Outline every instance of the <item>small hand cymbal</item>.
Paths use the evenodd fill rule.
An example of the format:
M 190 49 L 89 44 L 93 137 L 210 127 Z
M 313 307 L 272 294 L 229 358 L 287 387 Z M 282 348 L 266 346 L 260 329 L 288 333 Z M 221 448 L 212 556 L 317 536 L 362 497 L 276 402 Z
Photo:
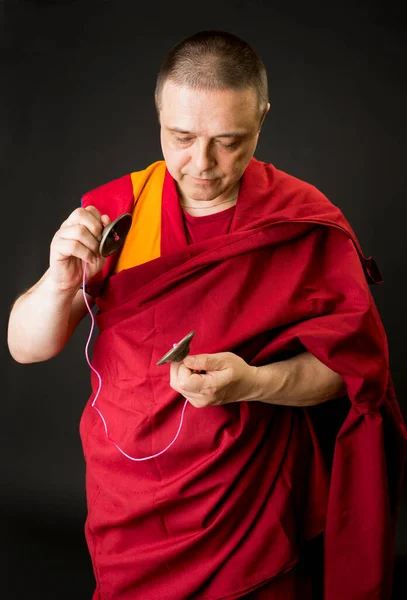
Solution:
M 183 338 L 178 344 L 174 344 L 174 347 L 167 352 L 156 364 L 159 366 L 169 362 L 179 362 L 183 360 L 188 354 L 190 349 L 189 345 L 195 333 L 193 330 L 188 335 Z
M 117 249 L 121 247 L 124 242 L 132 223 L 132 215 L 129 213 L 124 213 L 117 218 L 111 223 L 104 228 L 101 241 L 99 247 L 99 252 L 104 258 L 114 253 Z

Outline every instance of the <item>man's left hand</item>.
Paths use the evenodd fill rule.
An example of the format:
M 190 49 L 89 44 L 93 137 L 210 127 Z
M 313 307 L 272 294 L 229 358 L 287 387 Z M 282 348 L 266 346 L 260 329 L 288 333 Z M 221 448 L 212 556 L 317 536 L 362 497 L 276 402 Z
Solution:
M 188 356 L 181 362 L 173 362 L 170 366 L 170 386 L 185 397 L 194 407 L 201 408 L 209 406 L 216 406 L 234 402 L 255 400 L 256 380 L 257 368 L 249 365 L 240 357 L 230 352 L 212 354 L 204 354 Z

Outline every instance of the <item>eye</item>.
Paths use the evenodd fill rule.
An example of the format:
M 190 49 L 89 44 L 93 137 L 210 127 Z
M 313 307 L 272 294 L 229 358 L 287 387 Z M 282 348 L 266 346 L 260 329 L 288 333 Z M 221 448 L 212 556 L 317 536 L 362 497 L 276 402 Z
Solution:
M 229 149 L 233 149 L 237 147 L 239 143 L 238 141 L 234 141 L 236 142 L 228 143 L 228 144 L 220 142 L 220 144 L 224 147 Z
M 176 137 L 177 142 L 181 143 L 182 144 L 186 144 L 191 142 L 192 140 L 192 138 L 182 138 Z

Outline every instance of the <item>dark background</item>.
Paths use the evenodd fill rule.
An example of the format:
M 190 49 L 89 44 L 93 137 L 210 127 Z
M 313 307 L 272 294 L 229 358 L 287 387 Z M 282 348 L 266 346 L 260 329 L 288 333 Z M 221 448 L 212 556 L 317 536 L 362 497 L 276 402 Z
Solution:
M 56 2 L 0 0 L 1 101 L 1 194 L 3 297 L 1 312 L 4 335 L 2 348 L 3 384 L 0 426 L 1 460 L 1 599 L 9 600 L 30 598 L 91 600 L 93 577 L 83 534 L 85 514 L 84 466 L 78 431 L 79 417 L 89 394 L 89 373 L 83 354 L 91 319 L 84 319 L 64 353 L 46 363 L 20 366 L 11 359 L 5 342 L 8 313 L 15 297 L 35 283 L 47 268 L 50 239 L 87 190 L 162 158 L 153 98 L 156 73 L 168 49 L 187 35 L 208 28 L 226 29 L 250 41 L 260 53 L 268 68 L 272 106 L 255 156 L 316 185 L 343 210 L 359 238 L 366 256 L 375 256 L 386 282 L 372 289 L 388 335 L 393 376 L 403 413 L 407 414 L 407 378 L 404 345 L 407 330 L 403 293 L 406 268 L 406 178 L 402 152 L 406 134 L 406 23 L 401 14 L 402 2 L 383 1 L 321 2 L 214 1 L 179 3 L 114 0 Z M 407 558 L 407 512 L 405 491 L 399 519 L 395 577 L 401 589 L 393 598 L 405 598 Z

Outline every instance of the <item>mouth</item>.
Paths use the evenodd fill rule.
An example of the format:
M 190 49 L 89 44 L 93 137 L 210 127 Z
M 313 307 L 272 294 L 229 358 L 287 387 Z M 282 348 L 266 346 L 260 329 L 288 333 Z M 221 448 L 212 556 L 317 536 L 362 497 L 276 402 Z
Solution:
M 209 185 L 213 184 L 216 180 L 217 179 L 204 179 L 192 177 L 192 181 L 197 184 L 202 185 Z

